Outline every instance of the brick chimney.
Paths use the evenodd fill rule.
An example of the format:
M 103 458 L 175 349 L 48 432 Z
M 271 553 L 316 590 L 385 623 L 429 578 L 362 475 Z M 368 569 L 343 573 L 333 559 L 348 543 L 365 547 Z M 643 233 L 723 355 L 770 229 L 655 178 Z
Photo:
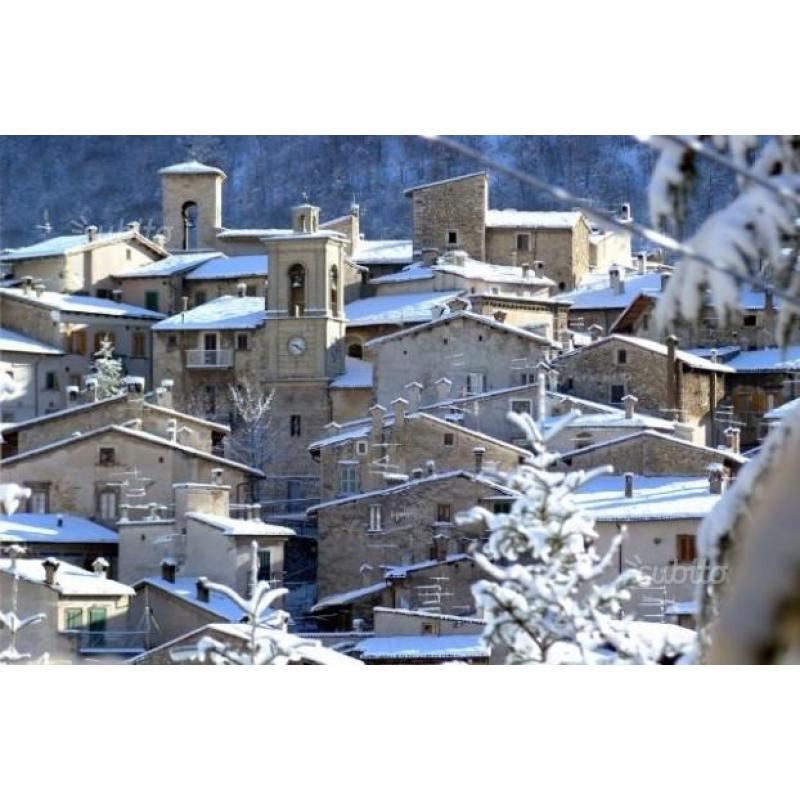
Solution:
M 49 586 L 54 586 L 56 582 L 56 574 L 59 567 L 59 563 L 56 559 L 49 557 L 44 559 L 42 563 L 45 571 L 45 584 Z
M 638 398 L 631 394 L 626 394 L 622 399 L 624 404 L 625 416 L 627 419 L 631 419 L 635 412 Z
M 421 383 L 414 381 L 405 385 L 404 388 L 409 399 L 408 413 L 416 413 L 419 409 L 423 387 Z
M 437 400 L 442 401 L 447 399 L 450 395 L 452 385 L 452 381 L 446 377 L 442 377 L 434 383 Z
M 376 445 L 382 441 L 383 433 L 383 423 L 386 410 L 383 406 L 376 404 L 369 409 L 371 421 L 371 444 Z
M 626 472 L 624 475 L 624 494 L 626 498 L 632 498 L 634 493 L 634 473 L 630 472 Z
M 166 558 L 161 561 L 161 577 L 166 582 L 174 584 L 175 582 L 177 567 L 177 563 L 172 559 Z

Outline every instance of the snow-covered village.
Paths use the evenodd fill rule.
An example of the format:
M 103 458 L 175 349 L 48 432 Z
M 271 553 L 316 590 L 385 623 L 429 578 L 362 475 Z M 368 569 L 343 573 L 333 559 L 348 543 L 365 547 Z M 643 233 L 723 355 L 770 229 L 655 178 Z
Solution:
M 391 207 L 346 185 L 309 186 L 279 208 L 249 204 L 254 225 L 237 224 L 253 172 L 196 144 L 136 180 L 157 211 L 148 217 L 131 189 L 120 224 L 110 224 L 88 181 L 71 187 L 76 214 L 65 216 L 29 191 L 23 212 L 9 215 L 19 183 L 7 180 L 0 237 L 0 340 L 2 379 L 0 562 L 0 661 L 7 664 L 156 665 L 724 664 L 797 662 L 797 476 L 800 428 L 800 347 L 797 208 L 800 185 L 800 137 L 653 136 L 631 142 L 653 165 L 623 196 L 594 195 L 592 181 L 579 195 L 542 176 L 535 163 L 514 163 L 465 138 L 424 139 L 425 155 L 392 178 Z M 509 208 L 501 201 L 519 182 L 538 191 L 539 204 Z M 726 179 L 725 190 L 696 203 L 699 181 L 710 170 Z M 101 180 L 114 198 L 116 172 L 110 168 Z

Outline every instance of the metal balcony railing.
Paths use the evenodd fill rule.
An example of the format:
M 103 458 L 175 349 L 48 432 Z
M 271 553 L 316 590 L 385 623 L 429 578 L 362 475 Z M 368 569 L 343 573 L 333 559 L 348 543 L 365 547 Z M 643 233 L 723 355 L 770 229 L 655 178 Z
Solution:
M 94 631 L 82 629 L 64 630 L 64 634 L 73 638 L 76 648 L 80 653 L 109 654 L 136 654 L 142 652 L 145 648 L 146 633 L 142 631 L 134 631 L 100 630 Z
M 187 351 L 187 366 L 190 368 L 230 368 L 233 364 L 233 349 L 230 348 L 212 350 L 198 349 Z

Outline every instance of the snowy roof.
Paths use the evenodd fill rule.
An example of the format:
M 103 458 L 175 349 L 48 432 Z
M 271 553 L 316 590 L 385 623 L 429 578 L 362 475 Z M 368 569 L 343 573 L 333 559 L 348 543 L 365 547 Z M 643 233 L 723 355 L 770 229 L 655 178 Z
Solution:
M 479 171 L 449 178 L 442 179 L 413 186 L 404 190 L 404 194 L 407 196 L 413 192 L 418 190 L 446 184 L 463 180 L 478 176 L 487 176 L 486 171 Z
M 566 424 L 566 428 L 646 428 L 671 431 L 675 430 L 675 422 L 655 416 L 634 412 L 630 418 L 626 416 L 624 411 L 616 410 L 593 414 L 581 414 Z M 566 415 L 556 415 L 546 419 L 544 423 L 545 428 L 551 427 L 560 423 Z
M 413 260 L 413 244 L 411 240 L 359 240 L 351 260 L 365 264 L 407 264 Z
M 385 636 L 377 636 L 365 639 L 358 643 L 353 650 L 363 661 L 378 660 L 388 660 L 405 661 L 421 659 L 453 659 L 486 658 L 490 655 L 490 648 L 482 642 L 481 634 L 457 634 L 459 635 Z
M 727 364 L 732 357 L 743 351 L 740 345 L 724 345 L 717 347 L 706 347 L 688 348 L 684 351 L 703 358 L 710 359 L 715 354 L 711 351 L 715 351 L 717 358 Z
M 458 275 L 467 279 L 482 280 L 500 283 L 519 283 L 543 287 L 555 286 L 555 282 L 551 279 L 546 277 L 537 277 L 533 269 L 529 270 L 527 275 L 521 266 L 499 265 L 484 262 L 467 257 L 462 265 L 443 258 L 433 267 L 433 271 Z
M 503 494 L 512 495 L 512 491 L 480 474 L 476 474 L 463 470 L 455 470 L 447 472 L 439 473 L 414 480 L 410 480 L 397 484 L 391 485 L 381 489 L 341 497 L 312 506 L 307 509 L 307 514 L 314 513 L 318 510 L 360 501 L 371 497 L 382 496 L 399 493 L 429 483 L 440 481 L 445 481 L 459 478 L 482 484 Z
M 162 320 L 165 315 L 140 307 L 117 302 L 107 299 L 83 295 L 71 295 L 48 291 L 43 291 L 39 297 L 33 290 L 26 293 L 22 288 L 0 288 L 0 294 L 35 305 L 52 309 L 71 314 L 82 314 Z
M 489 209 L 486 213 L 486 228 L 528 228 L 551 229 L 572 229 L 583 216 L 581 212 L 573 211 L 569 212 L 557 211 L 519 211 L 515 209 Z
M 159 170 L 159 174 L 164 175 L 171 175 L 175 174 L 179 175 L 196 174 L 214 174 L 222 176 L 223 178 L 228 177 L 221 169 L 204 164 L 195 159 L 189 161 L 175 164 L 166 167 Z
M 63 596 L 84 596 L 88 597 L 101 596 L 128 596 L 136 594 L 131 587 L 98 574 L 59 560 L 55 559 L 58 564 L 53 589 Z M 42 559 L 18 559 L 16 563 L 17 572 L 23 580 L 45 585 L 45 571 Z M 0 559 L 0 572 L 11 573 L 11 559 Z
M 268 258 L 266 254 L 260 255 L 245 255 L 226 257 L 221 255 L 205 262 L 194 270 L 187 276 L 187 280 L 234 279 L 234 278 L 256 276 L 266 277 L 268 273 Z
M 369 585 L 351 590 L 330 595 L 323 598 L 310 608 L 310 612 L 313 613 L 326 608 L 347 605 L 358 600 L 381 592 L 388 586 L 387 582 L 384 580 Z
M 266 317 L 265 302 L 263 297 L 242 297 L 226 295 L 209 301 L 188 311 L 177 314 L 153 326 L 153 331 L 206 330 L 239 329 L 254 329 L 264 324 Z
M 345 359 L 345 372 L 334 379 L 329 388 L 346 389 L 373 388 L 373 378 L 374 364 L 371 362 L 347 356 Z
M 113 274 L 114 278 L 124 279 L 133 278 L 140 278 L 163 277 L 179 274 L 221 255 L 215 251 L 210 252 L 173 254 L 149 265 L 122 270 Z
M 771 410 L 764 414 L 763 419 L 767 421 L 778 421 L 795 412 L 800 406 L 800 396 L 783 404 Z
M 158 588 L 177 598 L 206 611 L 228 622 L 239 622 L 246 616 L 246 612 L 232 600 L 226 596 L 213 591 L 209 591 L 209 601 L 205 602 L 197 599 L 197 581 L 199 576 L 176 576 L 174 583 L 166 580 L 159 576 L 148 576 L 135 583 L 134 588 L 139 592 L 143 586 L 150 586 Z
M 412 263 L 397 272 L 372 279 L 368 283 L 378 285 L 427 280 L 432 280 L 434 276 L 433 268 L 429 266 L 424 266 L 420 263 Z
M 436 619 L 455 622 L 485 624 L 485 620 L 478 617 L 470 617 L 429 611 L 422 609 L 407 609 L 377 606 L 373 610 L 377 613 L 392 615 L 419 617 L 426 619 Z
M 413 293 L 371 297 L 353 301 L 345 306 L 345 313 L 348 327 L 385 324 L 400 324 L 417 323 L 431 320 L 433 307 L 443 304 L 460 295 L 460 291 Z
M 261 239 L 276 236 L 285 236 L 292 233 L 292 229 L 282 228 L 264 228 L 260 229 L 223 229 L 217 234 L 217 238 L 222 239 L 249 238 Z
M 642 293 L 655 295 L 661 292 L 661 273 L 649 272 L 642 275 L 628 275 L 623 278 L 623 288 L 620 293 L 616 293 L 611 289 L 608 274 L 604 273 L 596 280 L 580 288 L 557 295 L 558 299 L 567 300 L 572 303 L 571 310 L 594 309 L 624 309 Z
M 119 538 L 115 532 L 84 518 L 69 515 L 47 514 L 17 513 L 12 515 L 0 515 L 0 542 L 55 543 L 105 543 L 116 544 Z M 60 516 L 62 525 L 57 524 Z
M 287 537 L 294 536 L 295 532 L 289 528 L 272 524 L 268 524 L 259 520 L 239 519 L 218 515 L 196 512 L 187 512 L 186 517 L 219 529 L 226 535 L 235 536 L 264 536 Z
M 623 475 L 600 476 L 576 490 L 575 502 L 599 522 L 683 519 L 703 519 L 723 496 L 710 492 L 708 479 L 704 477 L 672 476 L 635 476 L 633 497 L 625 498 L 624 487 L 625 479 Z
M 371 340 L 364 345 L 371 348 L 383 344 L 387 341 L 402 337 L 416 334 L 424 330 L 459 319 L 469 320 L 509 333 L 527 338 L 539 344 L 548 346 L 554 349 L 561 349 L 560 344 L 545 337 L 522 328 L 498 321 L 492 317 L 482 315 L 467 311 L 460 311 L 454 313 L 450 313 L 416 326 L 385 335 Z M 411 295 L 401 295 L 393 296 L 372 298 L 376 300 L 388 300 L 400 297 L 407 297 Z
M 0 328 L 0 354 L 5 352 L 26 353 L 41 355 L 63 355 L 64 351 L 49 344 L 42 342 L 17 332 L 4 328 Z
M 739 464 L 745 464 L 749 459 L 742 455 L 727 449 L 719 449 L 699 444 L 677 437 L 661 433 L 657 431 L 648 429 L 606 440 L 586 447 L 580 448 L 561 454 L 563 458 L 578 456 L 586 452 L 591 452 L 615 446 L 624 442 L 631 442 L 637 439 L 660 441 L 676 444 L 715 457 L 719 460 L 729 459 Z
M 783 372 L 800 371 L 800 346 L 796 345 L 782 349 L 777 347 L 743 351 L 726 362 L 731 367 L 738 373 L 763 372 Z
M 95 239 L 91 241 L 86 233 L 74 235 L 59 236 L 30 245 L 14 249 L 0 255 L 0 262 L 16 263 L 20 261 L 62 256 L 74 251 L 78 252 L 84 248 L 95 247 L 101 244 L 120 240 L 137 239 L 154 251 L 161 253 L 167 252 L 137 232 L 130 230 L 124 231 L 98 232 Z
M 165 447 L 183 452 L 188 455 L 196 456 L 208 461 L 240 470 L 257 477 L 263 477 L 263 472 L 241 463 L 190 447 L 163 437 L 123 425 L 109 425 L 82 433 L 78 433 L 57 441 L 49 442 L 39 447 L 25 451 L 1 460 L 0 463 L 5 465 L 33 457 L 57 448 L 66 447 L 89 438 L 102 435 L 113 431 L 122 435 L 149 442 Z
M 603 345 L 609 342 L 615 342 L 641 348 L 663 356 L 667 355 L 668 350 L 666 345 L 648 339 L 618 334 L 611 334 L 574 350 L 561 354 L 557 360 L 563 360 L 580 354 L 591 348 Z M 692 368 L 719 372 L 734 373 L 733 367 L 725 364 L 716 363 L 680 349 L 676 349 L 675 353 L 676 359 Z

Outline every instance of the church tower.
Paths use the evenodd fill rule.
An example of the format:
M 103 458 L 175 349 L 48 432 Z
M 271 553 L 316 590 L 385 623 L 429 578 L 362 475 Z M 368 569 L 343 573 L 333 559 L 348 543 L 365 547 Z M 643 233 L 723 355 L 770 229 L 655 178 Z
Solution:
M 166 248 L 171 251 L 180 251 L 217 248 L 217 234 L 222 225 L 222 183 L 228 176 L 221 170 L 194 160 L 162 168 L 159 172 L 162 179 L 162 216 L 167 237 Z
M 269 380 L 329 380 L 344 372 L 344 345 L 345 331 L 343 277 L 347 240 L 343 234 L 332 230 L 319 230 L 319 207 L 305 203 L 292 209 L 292 234 L 265 239 L 268 258 L 268 279 L 266 336 L 269 344 L 269 357 L 266 367 Z

